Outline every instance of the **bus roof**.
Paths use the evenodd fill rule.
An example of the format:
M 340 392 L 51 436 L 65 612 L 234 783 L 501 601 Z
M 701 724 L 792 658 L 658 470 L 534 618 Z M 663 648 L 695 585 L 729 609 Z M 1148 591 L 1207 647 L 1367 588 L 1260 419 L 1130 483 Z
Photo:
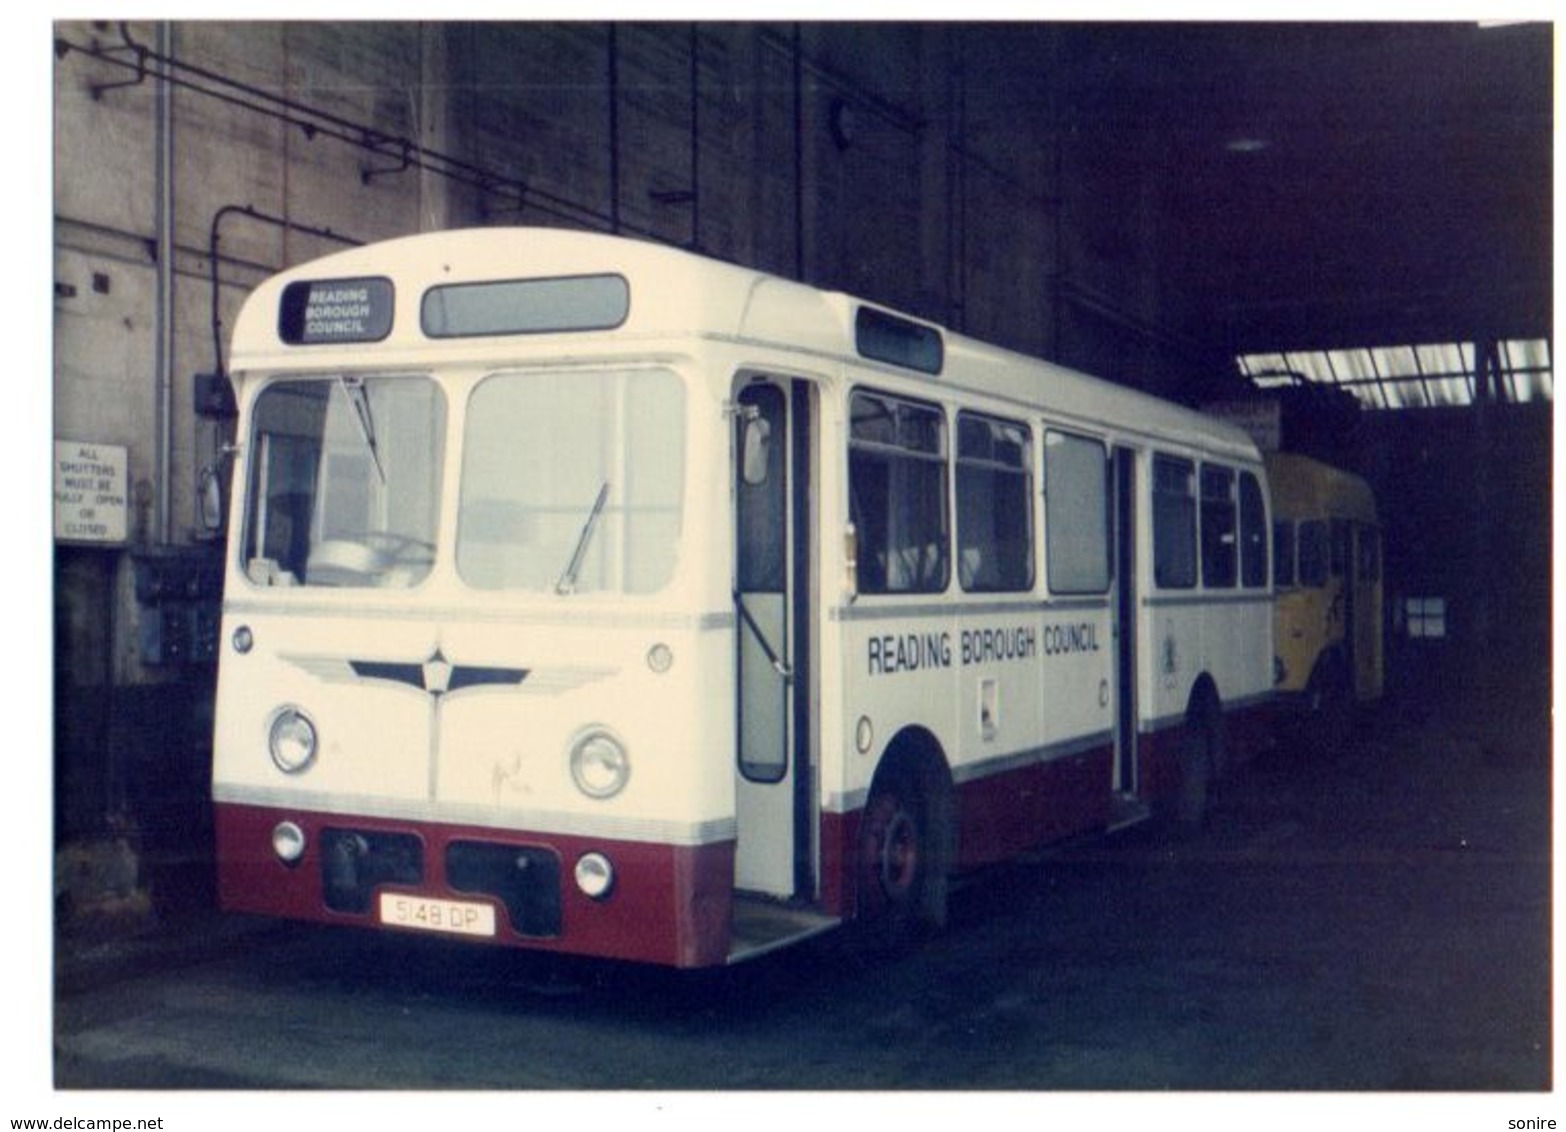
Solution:
M 1249 437 L 1232 425 L 1121 385 L 956 334 L 936 325 L 845 294 L 830 292 L 665 245 L 599 233 L 546 228 L 500 227 L 462 229 L 416 234 L 338 252 L 282 272 L 259 285 L 245 303 L 235 323 L 231 360 L 233 372 L 301 362 L 304 354 L 318 367 L 328 357 L 362 351 L 372 338 L 352 337 L 303 349 L 283 342 L 282 314 L 292 287 L 391 280 L 382 291 L 389 306 L 373 340 L 378 351 L 412 356 L 451 347 L 451 340 L 435 341 L 425 333 L 420 311 L 426 291 L 482 281 L 620 279 L 627 298 L 620 318 L 592 328 L 616 339 L 694 336 L 755 343 L 885 370 L 890 364 L 900 375 L 938 388 L 958 388 L 1050 410 L 1082 422 L 1112 422 L 1120 432 L 1145 432 L 1255 461 L 1258 455 Z M 856 320 L 864 309 L 885 314 L 912 338 L 929 340 L 940 364 L 932 370 L 867 356 L 856 344 Z M 579 339 L 581 327 L 561 327 L 560 336 Z M 528 329 L 527 337 L 535 340 L 550 330 Z M 499 335 L 484 337 L 491 348 Z
M 1376 503 L 1372 489 L 1363 478 L 1310 457 L 1296 453 L 1272 451 L 1264 455 L 1276 513 L 1279 518 L 1299 519 L 1319 516 L 1345 518 L 1371 524 L 1378 522 Z

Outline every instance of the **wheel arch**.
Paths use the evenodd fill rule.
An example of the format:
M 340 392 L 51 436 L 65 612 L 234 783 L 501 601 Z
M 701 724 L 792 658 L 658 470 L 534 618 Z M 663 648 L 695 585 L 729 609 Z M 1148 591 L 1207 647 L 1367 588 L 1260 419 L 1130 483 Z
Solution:
M 1185 721 L 1188 734 L 1205 738 L 1210 771 L 1214 780 L 1224 779 L 1227 769 L 1227 747 L 1224 736 L 1224 714 L 1223 701 L 1216 682 L 1210 672 L 1204 670 L 1193 683 L 1187 702 Z
M 902 729 L 887 743 L 872 777 L 869 796 L 873 796 L 880 783 L 895 779 L 911 787 L 920 798 L 929 827 L 932 856 L 931 882 L 925 892 L 923 918 L 934 926 L 943 926 L 946 918 L 947 881 L 956 860 L 956 800 L 955 783 L 943 746 L 934 734 L 923 726 L 911 725 Z

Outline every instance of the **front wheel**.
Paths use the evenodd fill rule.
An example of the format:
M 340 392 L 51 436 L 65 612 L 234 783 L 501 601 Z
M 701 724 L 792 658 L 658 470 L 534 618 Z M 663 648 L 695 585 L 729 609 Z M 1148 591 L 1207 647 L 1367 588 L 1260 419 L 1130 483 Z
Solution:
M 1319 759 L 1329 759 L 1339 754 L 1350 738 L 1352 731 L 1353 694 L 1351 677 L 1346 663 L 1336 659 L 1325 661 L 1312 676 L 1308 692 L 1310 713 L 1302 732 L 1312 757 Z
M 940 895 L 930 818 L 926 801 L 908 774 L 889 774 L 876 781 L 863 815 L 858 842 L 858 916 L 869 941 L 880 946 L 901 946 L 911 941 L 936 919 L 931 906 Z

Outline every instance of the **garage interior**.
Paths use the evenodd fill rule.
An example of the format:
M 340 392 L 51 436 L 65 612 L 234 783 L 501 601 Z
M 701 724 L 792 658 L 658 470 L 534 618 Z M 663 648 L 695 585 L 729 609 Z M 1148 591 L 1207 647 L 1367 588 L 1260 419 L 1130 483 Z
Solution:
M 54 25 L 54 435 L 124 453 L 124 531 L 114 538 L 54 538 L 53 852 L 57 928 L 63 941 L 146 938 L 211 912 L 206 801 L 221 547 L 198 517 L 198 483 L 234 437 L 222 380 L 226 332 L 245 293 L 268 274 L 340 247 L 437 227 L 530 223 L 586 228 L 664 241 L 889 305 L 948 327 L 1199 408 L 1251 401 L 1276 406 L 1280 444 L 1363 474 L 1377 494 L 1384 526 L 1388 692 L 1371 725 L 1383 738 L 1402 725 L 1475 744 L 1550 790 L 1553 572 L 1553 27 L 1542 23 L 281 23 L 64 21 Z

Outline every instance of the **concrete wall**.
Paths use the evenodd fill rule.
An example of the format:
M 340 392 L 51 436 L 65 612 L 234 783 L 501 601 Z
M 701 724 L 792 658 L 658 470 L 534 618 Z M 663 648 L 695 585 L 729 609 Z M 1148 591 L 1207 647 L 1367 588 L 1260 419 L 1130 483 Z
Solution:
M 1490 405 L 1468 410 L 1438 409 L 1368 415 L 1362 426 L 1364 450 L 1370 454 L 1366 474 L 1377 494 L 1383 522 L 1390 622 L 1389 685 L 1415 704 L 1437 702 L 1469 704 L 1474 711 L 1543 712 L 1552 689 L 1553 405 Z M 1446 606 L 1444 639 L 1412 641 L 1403 630 L 1402 603 L 1405 598 L 1442 598 Z
M 221 370 L 227 330 L 243 297 L 264 275 L 342 246 L 438 227 L 521 223 L 619 229 L 867 296 L 1006 345 L 1171 394 L 1209 367 L 1156 325 L 1162 297 L 1142 246 L 1157 217 L 1144 187 L 1101 169 L 1096 141 L 1073 128 L 1052 79 L 1048 34 L 1032 31 L 1040 50 L 1018 53 L 1007 25 L 181 22 L 168 25 L 59 22 L 54 80 L 56 436 L 124 447 L 129 453 L 129 536 L 123 545 L 57 547 L 56 625 L 61 627 L 57 742 L 77 804 L 70 825 L 89 825 L 102 810 L 135 810 L 110 790 L 147 751 L 191 742 L 184 724 L 151 729 L 113 722 L 203 718 L 211 671 L 197 658 L 149 663 L 149 602 L 136 592 L 142 551 L 215 553 L 194 520 L 197 475 L 220 460 L 231 423 L 194 412 L 195 375 Z M 158 245 L 160 214 L 172 223 L 168 246 Z

